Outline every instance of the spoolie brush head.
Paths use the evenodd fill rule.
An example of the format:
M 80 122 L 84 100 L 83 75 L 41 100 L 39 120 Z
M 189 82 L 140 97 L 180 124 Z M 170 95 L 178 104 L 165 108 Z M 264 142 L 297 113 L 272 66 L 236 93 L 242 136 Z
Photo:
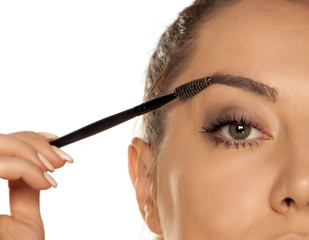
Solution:
M 203 90 L 208 87 L 211 83 L 211 78 L 209 77 L 205 77 L 203 78 L 197 79 L 184 84 L 174 89 L 174 96 L 178 97 L 180 100 L 184 100 L 190 97 L 195 95 Z

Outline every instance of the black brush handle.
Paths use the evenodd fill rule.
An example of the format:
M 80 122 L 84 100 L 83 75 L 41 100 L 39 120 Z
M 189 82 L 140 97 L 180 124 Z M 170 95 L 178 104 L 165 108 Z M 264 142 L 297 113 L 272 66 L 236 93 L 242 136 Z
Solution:
M 149 101 L 145 103 L 139 105 L 135 107 L 116 114 L 100 120 L 77 130 L 55 140 L 50 142 L 50 144 L 60 148 L 67 145 L 83 139 L 91 136 L 106 130 L 122 123 L 135 117 L 146 113 L 154 110 L 166 104 L 177 97 L 172 93 Z

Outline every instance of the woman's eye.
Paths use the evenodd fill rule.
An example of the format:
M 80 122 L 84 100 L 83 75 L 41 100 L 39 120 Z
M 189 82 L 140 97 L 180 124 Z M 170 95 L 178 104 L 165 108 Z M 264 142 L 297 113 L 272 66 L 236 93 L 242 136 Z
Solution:
M 218 130 L 218 133 L 228 139 L 239 140 L 246 140 L 258 138 L 263 134 L 257 129 L 248 124 L 242 123 L 234 122 L 221 127 L 222 128 Z
M 249 119 L 244 116 L 238 118 L 234 115 L 228 115 L 221 118 L 216 119 L 214 122 L 210 122 L 207 127 L 202 127 L 203 131 L 200 133 L 205 133 L 211 138 L 208 138 L 217 145 L 222 144 L 229 148 L 229 147 L 233 146 L 237 148 L 240 146 L 244 147 L 248 146 L 259 145 L 259 141 L 266 140 L 271 138 L 269 134 L 262 130 L 263 129 L 258 123 L 252 122 L 250 117 Z

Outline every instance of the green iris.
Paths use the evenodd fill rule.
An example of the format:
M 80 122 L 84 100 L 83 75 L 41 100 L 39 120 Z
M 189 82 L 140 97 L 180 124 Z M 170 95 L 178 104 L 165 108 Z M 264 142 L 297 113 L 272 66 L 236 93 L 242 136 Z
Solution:
M 250 125 L 238 123 L 236 122 L 237 123 L 233 123 L 229 124 L 229 133 L 231 136 L 232 137 L 237 140 L 242 140 L 246 139 L 249 135 L 251 131 L 251 127 Z

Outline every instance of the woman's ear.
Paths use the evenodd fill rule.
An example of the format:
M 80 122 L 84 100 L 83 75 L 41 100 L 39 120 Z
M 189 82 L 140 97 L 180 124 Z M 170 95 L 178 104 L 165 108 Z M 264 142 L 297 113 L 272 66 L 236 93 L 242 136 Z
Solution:
M 138 203 L 140 211 L 146 223 L 151 231 L 157 234 L 162 234 L 162 230 L 159 217 L 158 208 L 156 202 L 153 198 L 152 193 L 152 188 L 154 180 L 154 174 L 152 173 L 153 161 L 153 155 L 150 146 L 146 142 L 139 138 L 134 138 L 128 150 L 128 162 L 129 172 L 131 180 L 136 192 L 136 196 Z

